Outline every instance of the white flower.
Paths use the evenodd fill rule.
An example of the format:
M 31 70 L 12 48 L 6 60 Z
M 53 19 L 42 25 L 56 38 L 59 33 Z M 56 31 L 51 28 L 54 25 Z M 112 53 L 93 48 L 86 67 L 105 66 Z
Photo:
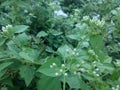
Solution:
M 77 64 L 76 67 L 80 67 L 80 64 Z
M 89 16 L 83 16 L 83 20 L 85 21 L 89 20 Z
M 115 90 L 115 87 L 112 87 L 112 90 Z
M 50 65 L 50 68 L 53 68 L 53 65 Z
M 27 11 L 25 8 L 24 13 L 28 13 L 28 9 Z
M 99 69 L 97 68 L 94 70 L 99 71 Z
M 75 55 L 75 52 L 73 50 L 72 55 Z
M 81 73 L 82 72 L 85 72 L 85 68 L 80 68 Z
M 63 69 L 60 69 L 60 72 L 63 72 Z
M 79 54 L 80 53 L 76 53 L 77 57 Z
M 56 73 L 54 74 L 57 76 L 60 74 Z
M 86 62 L 82 61 L 80 62 L 83 64 Z
M 2 27 L 2 31 L 5 32 L 7 32 L 7 29 L 4 27 Z
M 56 66 L 56 63 L 52 63 L 53 66 Z
M 93 74 L 96 74 L 95 70 L 94 72 L 93 70 Z
M 53 12 L 58 16 L 62 16 L 67 17 L 69 16 L 65 13 L 60 9 L 61 10 L 57 10 Z
M 98 74 L 96 74 L 96 76 L 101 76 Z
M 89 45 L 89 43 L 87 42 L 83 42 L 83 47 L 88 47 Z
M 69 52 L 69 49 L 66 49 L 66 52 Z
M 64 76 L 68 76 L 68 74 L 66 73 L 64 73 Z
M 117 84 L 116 88 L 120 88 L 119 84 L 118 86 Z
M 74 72 L 75 76 L 77 73 L 75 70 Z
M 111 12 L 113 15 L 117 15 L 117 11 L 116 10 L 112 10 Z
M 65 67 L 65 64 L 60 65 L 63 67 Z
M 78 49 L 74 48 L 73 51 L 76 51 Z

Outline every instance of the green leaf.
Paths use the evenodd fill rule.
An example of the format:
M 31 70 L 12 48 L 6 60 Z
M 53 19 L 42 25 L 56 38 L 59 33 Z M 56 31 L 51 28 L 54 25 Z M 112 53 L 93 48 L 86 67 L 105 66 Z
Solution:
M 20 33 L 25 32 L 28 28 L 30 26 L 22 25 L 17 25 L 13 27 L 14 34 L 15 33 Z
M 65 45 L 60 47 L 59 47 L 57 51 L 64 59 L 70 57 L 68 56 L 72 55 L 72 51 L 73 52 L 71 48 L 67 45 Z
M 46 32 L 42 31 L 40 31 L 37 35 L 37 37 L 44 37 L 48 35 Z
M 70 87 L 71 88 L 78 88 L 76 89 L 80 88 L 80 84 L 79 79 L 77 76 L 73 75 L 69 75 L 66 80 L 68 84 Z
M 2 87 L 0 90 L 8 90 L 8 88 L 6 87 Z
M 37 59 L 39 55 L 39 51 L 31 48 L 23 48 L 23 51 L 20 52 L 19 55 L 26 60 L 32 61 L 32 62 L 36 60 Z
M 35 69 L 29 66 L 23 66 L 21 67 L 20 68 L 20 76 L 25 80 L 26 86 L 30 86 L 29 85 L 34 77 L 35 71 Z
M 75 40 L 79 40 L 80 38 L 79 39 L 80 36 L 76 34 L 75 35 L 73 34 L 69 35 L 66 36 L 69 38 Z
M 5 42 L 6 40 L 7 39 L 0 36 L 0 46 L 2 46 Z
M 19 54 L 20 50 L 14 43 L 13 41 L 9 41 L 7 44 L 9 52 L 7 53 L 9 53 L 15 57 L 15 58 L 19 58 Z
M 38 85 L 38 87 L 37 85 L 38 90 L 61 90 L 61 84 L 59 78 L 53 78 L 45 76 L 44 76 L 39 80 Z M 47 85 L 47 86 L 46 87 L 46 85 Z
M 60 67 L 60 61 L 58 59 L 52 58 L 50 59 L 40 67 L 37 71 L 42 73 L 46 75 L 47 76 L 55 77 L 55 73 L 59 71 Z M 56 65 L 55 67 L 51 68 L 50 69 L 50 64 L 51 66 L 54 62 Z
M 0 66 L 0 71 L 1 71 L 6 68 L 14 62 L 4 62 L 6 63 L 1 63 Z
M 105 60 L 107 55 L 104 44 L 103 39 L 103 37 L 99 35 L 94 35 L 90 36 L 90 42 L 91 46 L 95 52 L 98 56 L 101 61 L 104 61 Z
M 50 31 L 52 35 L 57 36 L 62 34 L 62 32 L 54 30 L 52 30 Z
M 81 90 L 92 90 L 84 81 L 80 79 L 79 82 L 80 82 L 80 86 Z
M 24 33 L 23 33 L 21 34 L 20 34 L 14 38 L 13 39 L 13 40 L 15 43 L 16 44 L 19 46 L 21 46 L 29 44 L 28 40 L 32 39 L 31 38 L 31 37 Z

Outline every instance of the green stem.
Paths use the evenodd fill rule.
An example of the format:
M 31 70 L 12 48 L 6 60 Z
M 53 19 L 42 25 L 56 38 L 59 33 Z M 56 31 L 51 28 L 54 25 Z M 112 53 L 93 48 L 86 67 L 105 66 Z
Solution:
M 0 62 L 7 61 L 15 58 L 11 57 L 10 58 L 0 59 Z
M 63 90 L 65 90 L 66 79 L 64 75 L 63 87 Z

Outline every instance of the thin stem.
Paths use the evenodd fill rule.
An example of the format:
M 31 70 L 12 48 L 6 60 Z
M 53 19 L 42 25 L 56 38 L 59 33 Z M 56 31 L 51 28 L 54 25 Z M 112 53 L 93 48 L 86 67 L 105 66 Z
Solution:
M 66 79 L 64 75 L 63 86 L 63 90 L 65 90 Z

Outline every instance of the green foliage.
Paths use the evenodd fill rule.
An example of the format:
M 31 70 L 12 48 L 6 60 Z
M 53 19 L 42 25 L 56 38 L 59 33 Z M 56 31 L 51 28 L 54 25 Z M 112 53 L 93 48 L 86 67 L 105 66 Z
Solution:
M 120 24 L 120 5 L 119 7 L 120 1 L 118 0 L 64 0 L 4 0 L 0 0 L 0 47 L 0 89 L 3 90 L 119 90 L 120 88 Z

